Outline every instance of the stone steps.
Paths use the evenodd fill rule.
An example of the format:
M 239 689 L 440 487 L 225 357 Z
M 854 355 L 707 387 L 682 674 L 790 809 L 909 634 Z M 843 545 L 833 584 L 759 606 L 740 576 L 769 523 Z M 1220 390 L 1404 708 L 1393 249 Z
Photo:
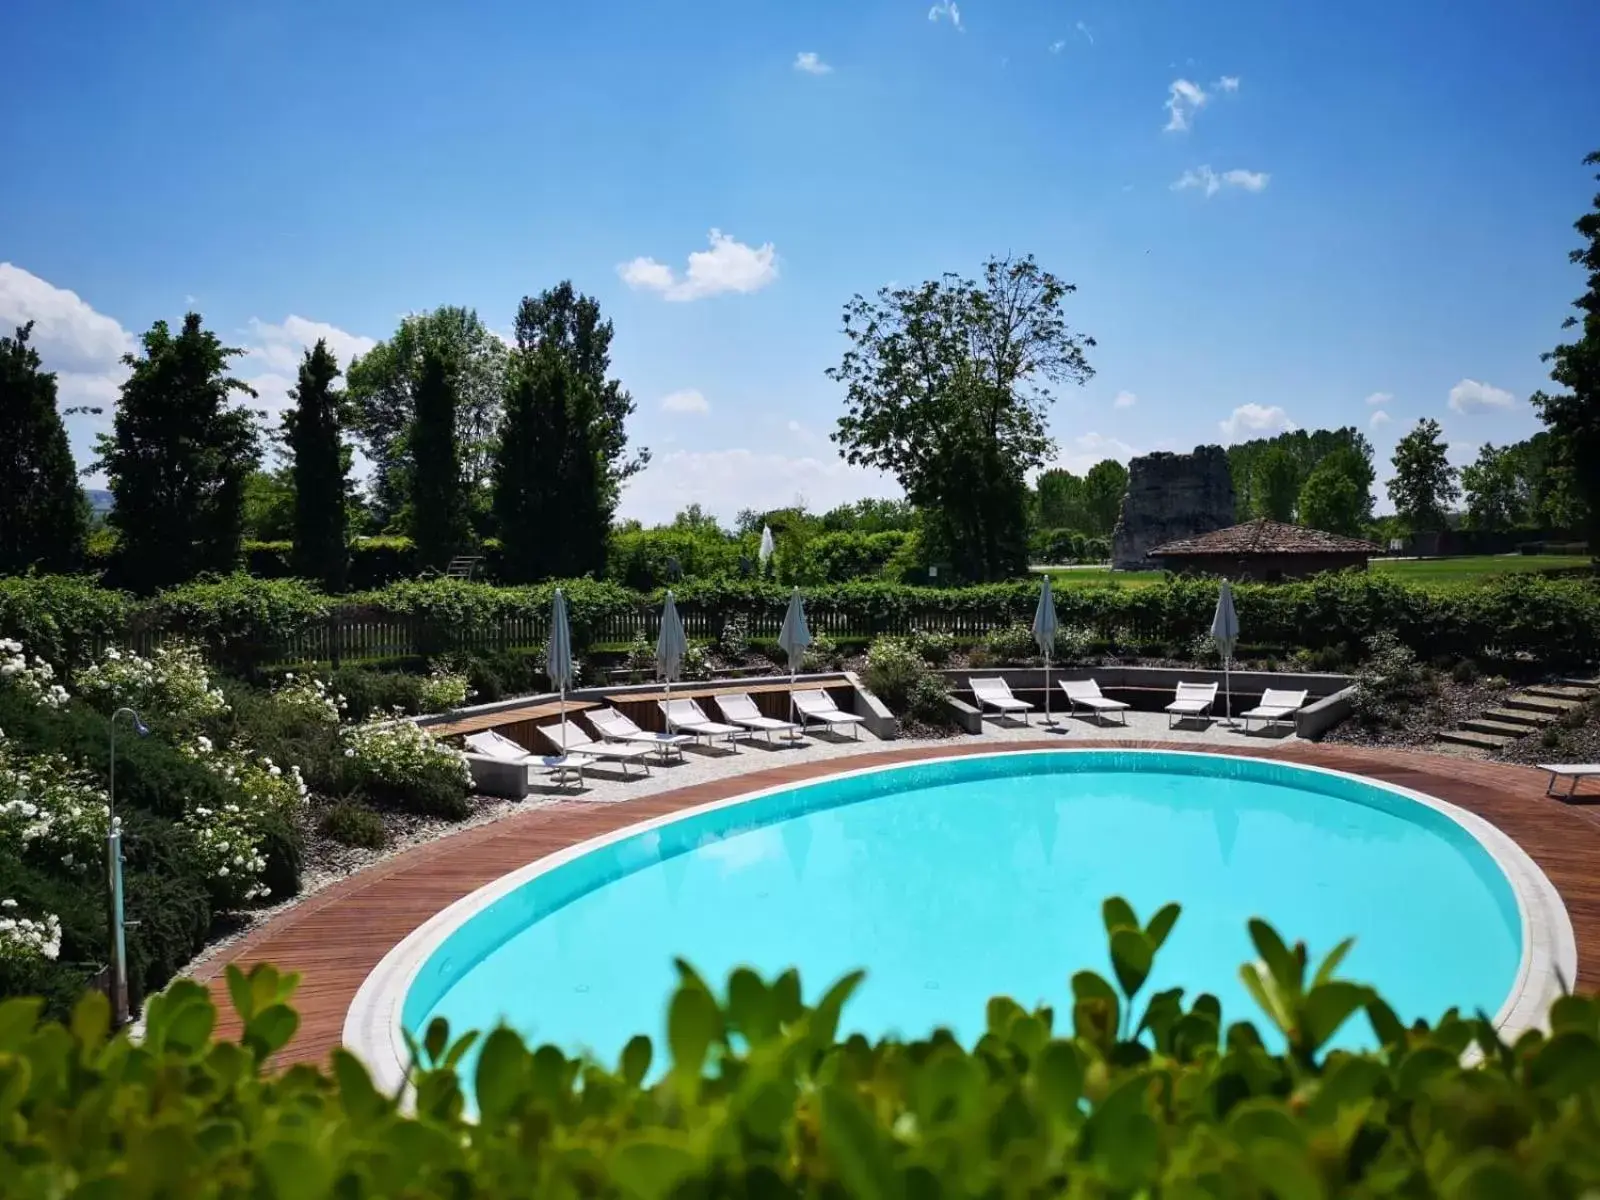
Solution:
M 1594 689 L 1570 684 L 1554 684 L 1552 685 L 1535 685 L 1524 689 L 1526 694 L 1543 698 L 1572 701 L 1578 703 L 1586 702 L 1594 697 Z
M 1517 739 L 1511 735 L 1478 732 L 1462 729 L 1443 731 L 1439 736 L 1438 741 L 1488 751 L 1497 750 Z
M 1472 732 L 1498 735 L 1513 739 L 1525 736 L 1534 731 L 1534 727 L 1526 724 L 1509 722 L 1492 719 L 1485 716 L 1465 720 L 1460 723 L 1459 729 Z
M 1442 732 L 1436 739 L 1441 748 L 1447 746 L 1460 753 L 1467 749 L 1483 752 L 1490 752 L 1555 723 L 1567 714 L 1600 696 L 1600 680 L 1564 678 L 1555 683 L 1532 685 L 1502 698 L 1500 706 L 1460 723 L 1457 729 Z
M 1533 730 L 1553 723 L 1558 718 L 1553 714 L 1534 710 L 1503 708 L 1497 708 L 1485 711 L 1481 716 L 1482 719 L 1523 726 L 1527 730 Z

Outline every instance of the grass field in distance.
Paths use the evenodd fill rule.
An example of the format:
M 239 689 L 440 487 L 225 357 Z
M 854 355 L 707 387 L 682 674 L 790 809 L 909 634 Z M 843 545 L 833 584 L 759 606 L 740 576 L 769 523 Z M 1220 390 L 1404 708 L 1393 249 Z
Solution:
M 1371 571 L 1384 573 L 1402 581 L 1423 584 L 1473 584 L 1498 575 L 1583 566 L 1588 558 L 1583 555 L 1487 555 L 1432 559 L 1372 559 L 1370 566 Z M 1075 567 L 1049 570 L 1057 587 L 1145 586 L 1162 580 L 1165 573 L 1158 571 L 1114 571 L 1107 567 Z

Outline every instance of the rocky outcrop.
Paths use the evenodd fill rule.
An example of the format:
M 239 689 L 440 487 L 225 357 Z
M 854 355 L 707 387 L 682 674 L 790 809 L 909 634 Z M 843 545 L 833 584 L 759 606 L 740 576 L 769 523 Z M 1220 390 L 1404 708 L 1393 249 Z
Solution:
M 1145 558 L 1151 549 L 1168 541 L 1199 536 L 1235 524 L 1235 496 L 1226 451 L 1219 445 L 1197 447 L 1193 454 L 1155 453 L 1131 460 L 1128 484 L 1113 537 L 1113 567 L 1120 569 L 1146 569 L 1154 565 Z

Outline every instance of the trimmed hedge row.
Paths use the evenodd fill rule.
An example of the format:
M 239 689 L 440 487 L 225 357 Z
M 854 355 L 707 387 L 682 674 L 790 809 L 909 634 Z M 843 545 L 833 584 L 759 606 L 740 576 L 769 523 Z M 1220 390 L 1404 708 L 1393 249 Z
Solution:
M 1348 941 L 1314 965 L 1303 942 L 1289 945 L 1262 920 L 1248 923 L 1257 961 L 1240 968 L 1267 1026 L 1224 1012 L 1215 996 L 1146 986 L 1180 911 L 1170 904 L 1142 922 L 1124 900 L 1104 903 L 1111 974 L 1073 973 L 1069 1009 L 990 1000 L 983 1033 L 969 1048 L 943 1029 L 916 1040 L 847 1036 L 846 1004 L 864 976 L 853 972 L 809 1002 L 795 970 L 769 979 L 740 967 L 715 989 L 684 963 L 668 1007 L 664 1044 L 636 1035 L 613 1064 L 528 1044 L 510 1028 L 463 1034 L 437 1019 L 412 1045 L 405 1100 L 378 1085 L 361 1062 L 342 1047 L 324 1064 L 268 1069 L 299 1027 L 292 1001 L 298 980 L 265 965 L 227 972 L 227 987 L 242 1028 L 237 1041 L 212 1041 L 217 1012 L 204 986 L 182 980 L 150 1004 L 143 1036 L 108 1035 L 106 1000 L 88 995 L 68 1023 L 41 1022 L 29 1001 L 0 1004 L 0 1175 L 7 1196 L 245 1196 L 356 1200 L 367 1197 L 794 1197 L 934 1200 L 938 1197 L 1196 1197 L 1303 1200 L 1340 1196 L 1460 1200 L 1594 1196 L 1600 1179 L 1600 1001 L 1570 994 L 1554 1002 L 1547 1025 L 1507 1043 L 1483 1015 L 1404 1024 L 1373 988 L 1339 976 Z M 1330 1049 L 1333 1037 L 1353 1021 L 1370 1028 L 1370 1052 Z
M 178 634 L 201 640 L 223 667 L 244 673 L 289 654 L 322 658 L 313 635 L 337 609 L 341 622 L 387 624 L 395 656 L 525 647 L 541 641 L 555 583 L 515 588 L 439 579 L 399 583 L 336 601 L 295 580 L 262 580 L 241 576 L 185 585 L 144 600 L 99 588 L 90 579 L 51 577 L 0 580 L 0 635 L 16 636 L 60 666 L 79 661 L 98 644 Z M 1377 632 L 1390 631 L 1423 658 L 1521 656 L 1553 664 L 1591 661 L 1600 656 L 1600 586 L 1592 577 L 1556 579 L 1513 573 L 1474 588 L 1433 590 L 1358 571 L 1278 585 L 1240 584 L 1234 594 L 1243 634 L 1248 642 L 1306 650 L 1358 649 Z M 935 630 L 970 636 L 1033 618 L 1039 585 L 1021 582 L 952 589 L 923 588 L 871 582 L 805 588 L 804 594 L 813 629 L 837 637 Z M 1215 583 L 1177 578 L 1144 588 L 1062 587 L 1055 592 L 1059 621 L 1124 644 L 1185 645 L 1207 632 L 1215 604 Z M 718 636 L 724 620 L 742 616 L 752 637 L 775 635 L 790 589 L 756 580 L 687 582 L 674 591 L 693 636 Z M 662 594 L 634 592 L 613 583 L 578 580 L 564 582 L 576 646 L 630 640 L 638 630 L 652 637 Z

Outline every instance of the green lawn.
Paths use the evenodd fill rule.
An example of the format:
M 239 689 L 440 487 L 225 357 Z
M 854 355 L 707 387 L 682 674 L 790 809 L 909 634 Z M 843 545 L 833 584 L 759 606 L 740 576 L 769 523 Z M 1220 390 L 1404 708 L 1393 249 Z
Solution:
M 1583 555 L 1502 555 L 1498 556 L 1469 556 L 1456 558 L 1399 560 L 1373 560 L 1371 570 L 1384 572 L 1404 581 L 1431 584 L 1456 584 L 1475 583 L 1496 575 L 1585 566 L 1588 559 Z
M 1431 585 L 1473 584 L 1495 575 L 1584 566 L 1588 559 L 1581 555 L 1504 555 L 1500 556 L 1468 556 L 1456 558 L 1401 560 L 1373 559 L 1370 570 L 1388 574 L 1404 582 Z M 1116 571 L 1103 567 L 1056 569 L 1050 572 L 1056 587 L 1148 586 L 1165 578 L 1160 571 Z

